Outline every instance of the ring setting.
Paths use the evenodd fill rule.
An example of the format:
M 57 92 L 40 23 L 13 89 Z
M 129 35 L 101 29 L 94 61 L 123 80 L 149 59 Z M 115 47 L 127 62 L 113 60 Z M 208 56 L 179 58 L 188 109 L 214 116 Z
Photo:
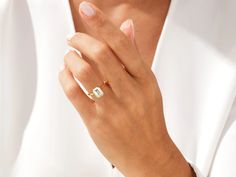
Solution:
M 108 81 L 104 81 L 103 83 L 99 88 L 99 86 L 96 87 L 92 90 L 93 91 L 88 94 L 89 96 L 93 96 L 93 95 L 97 98 L 99 98 L 103 96 L 104 94 L 103 90 L 101 88 L 102 85 L 103 86 L 103 85 L 108 83 Z
M 89 96 L 93 96 L 94 95 L 98 98 L 102 97 L 104 94 L 104 93 L 100 87 L 95 87 L 91 93 L 89 93 Z

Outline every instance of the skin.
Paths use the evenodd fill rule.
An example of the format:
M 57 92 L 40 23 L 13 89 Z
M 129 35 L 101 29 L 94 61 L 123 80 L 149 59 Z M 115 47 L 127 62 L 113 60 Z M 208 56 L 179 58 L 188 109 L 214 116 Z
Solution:
M 137 8 L 141 15 L 145 14 L 145 9 L 150 9 L 153 5 L 154 1 L 147 1 L 144 5 L 139 7 L 137 1 L 127 1 L 123 7 L 117 7 L 125 2 L 117 1 L 106 2 L 106 5 L 103 0 L 99 3 L 86 3 L 95 10 L 94 16 L 87 16 L 82 10 L 81 3 L 75 2 L 74 9 L 77 9 L 78 16 L 73 18 L 81 20 L 75 24 L 81 24 L 81 31 L 76 33 L 68 40 L 68 44 L 82 53 L 82 57 L 74 50 L 67 53 L 64 58 L 65 66 L 59 73 L 59 79 L 64 90 L 68 98 L 82 117 L 87 128 L 96 145 L 106 158 L 113 164 L 127 177 L 194 177 L 195 175 L 193 171 L 170 137 L 167 130 L 164 118 L 162 96 L 155 76 L 150 68 L 151 58 L 153 55 L 155 47 L 149 47 L 150 51 L 144 44 L 148 46 L 148 41 L 145 40 L 145 29 L 140 26 L 146 26 L 149 21 L 142 20 L 149 17 L 137 17 L 137 13 L 125 16 L 118 16 L 117 21 L 113 21 L 111 14 L 114 13 L 111 9 L 115 9 L 117 13 L 125 11 L 129 12 L 128 8 Z M 91 100 L 83 91 L 74 78 L 75 76 L 89 92 L 96 86 L 100 86 L 105 94 L 100 99 L 93 96 Z M 121 21 L 128 17 L 135 17 L 141 21 L 133 24 L 131 20 L 126 21 L 120 26 Z M 147 36 L 149 38 L 158 32 L 158 30 Z M 141 31 L 137 37 L 133 34 L 140 30 Z M 105 79 L 109 83 L 101 85 Z M 163 23 L 156 26 L 162 27 Z M 135 30 L 136 24 L 139 28 Z M 153 45 L 158 42 L 154 40 Z M 141 41 L 145 42 L 141 46 Z M 162 21 L 159 17 L 158 22 Z
M 144 63 L 145 62 L 150 68 L 152 63 L 157 43 L 160 36 L 168 9 L 169 8 L 170 0 L 147 0 L 143 1 L 139 0 L 89 0 L 101 9 L 106 15 L 109 20 L 113 22 L 113 24 L 119 28 L 122 22 L 129 18 L 130 18 L 134 21 L 135 29 L 135 37 L 137 45 L 141 55 L 145 59 Z M 83 0 L 71 0 L 70 2 L 75 25 L 76 31 L 83 32 L 91 35 L 97 38 L 101 37 L 95 34 L 83 21 L 80 16 L 78 12 L 79 5 Z

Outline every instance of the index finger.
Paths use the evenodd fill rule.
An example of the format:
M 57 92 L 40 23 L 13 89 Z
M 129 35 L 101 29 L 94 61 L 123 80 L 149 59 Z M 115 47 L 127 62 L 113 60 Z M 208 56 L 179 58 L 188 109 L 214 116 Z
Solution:
M 94 5 L 91 3 L 83 1 L 80 5 L 79 11 L 82 18 L 90 28 L 104 40 L 112 50 L 118 57 L 131 75 L 135 77 L 143 77 L 145 72 L 145 65 L 135 47 L 132 43 L 119 28 L 118 28 L 107 18 L 103 12 Z

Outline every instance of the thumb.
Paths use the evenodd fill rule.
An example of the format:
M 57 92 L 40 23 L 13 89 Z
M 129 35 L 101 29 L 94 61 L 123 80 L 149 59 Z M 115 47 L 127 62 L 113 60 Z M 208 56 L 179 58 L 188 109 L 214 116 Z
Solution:
M 125 21 L 121 24 L 120 29 L 132 42 L 135 46 L 136 45 L 135 42 L 135 38 L 134 27 L 133 20 L 129 19 Z

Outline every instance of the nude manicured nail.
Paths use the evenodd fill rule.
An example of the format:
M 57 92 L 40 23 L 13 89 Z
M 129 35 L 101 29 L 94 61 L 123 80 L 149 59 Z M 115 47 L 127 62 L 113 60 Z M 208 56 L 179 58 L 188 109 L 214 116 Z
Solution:
M 82 58 L 81 52 L 71 46 L 68 46 L 68 50 L 67 48 L 65 55 L 70 52 L 73 51 L 71 52 L 75 52 Z
M 134 27 L 133 20 L 131 19 L 129 19 L 124 22 L 122 24 L 120 28 L 122 31 L 129 35 L 130 35 L 130 36 L 132 40 L 133 41 L 135 37 L 134 31 Z
M 96 13 L 95 9 L 88 3 L 86 2 L 82 2 L 80 5 L 80 9 L 83 14 L 89 17 L 91 17 L 95 15 Z
M 123 23 L 122 24 L 120 28 L 120 29 L 124 30 L 132 28 L 131 27 L 131 20 L 129 20 L 131 19 L 127 20 Z
M 68 42 L 69 41 L 73 38 L 73 37 L 75 34 L 76 33 L 71 33 L 73 34 L 68 34 L 66 38 Z
M 134 23 L 132 19 L 128 20 L 130 21 L 131 35 L 132 41 L 136 40 L 135 39 L 135 34 L 134 27 Z

